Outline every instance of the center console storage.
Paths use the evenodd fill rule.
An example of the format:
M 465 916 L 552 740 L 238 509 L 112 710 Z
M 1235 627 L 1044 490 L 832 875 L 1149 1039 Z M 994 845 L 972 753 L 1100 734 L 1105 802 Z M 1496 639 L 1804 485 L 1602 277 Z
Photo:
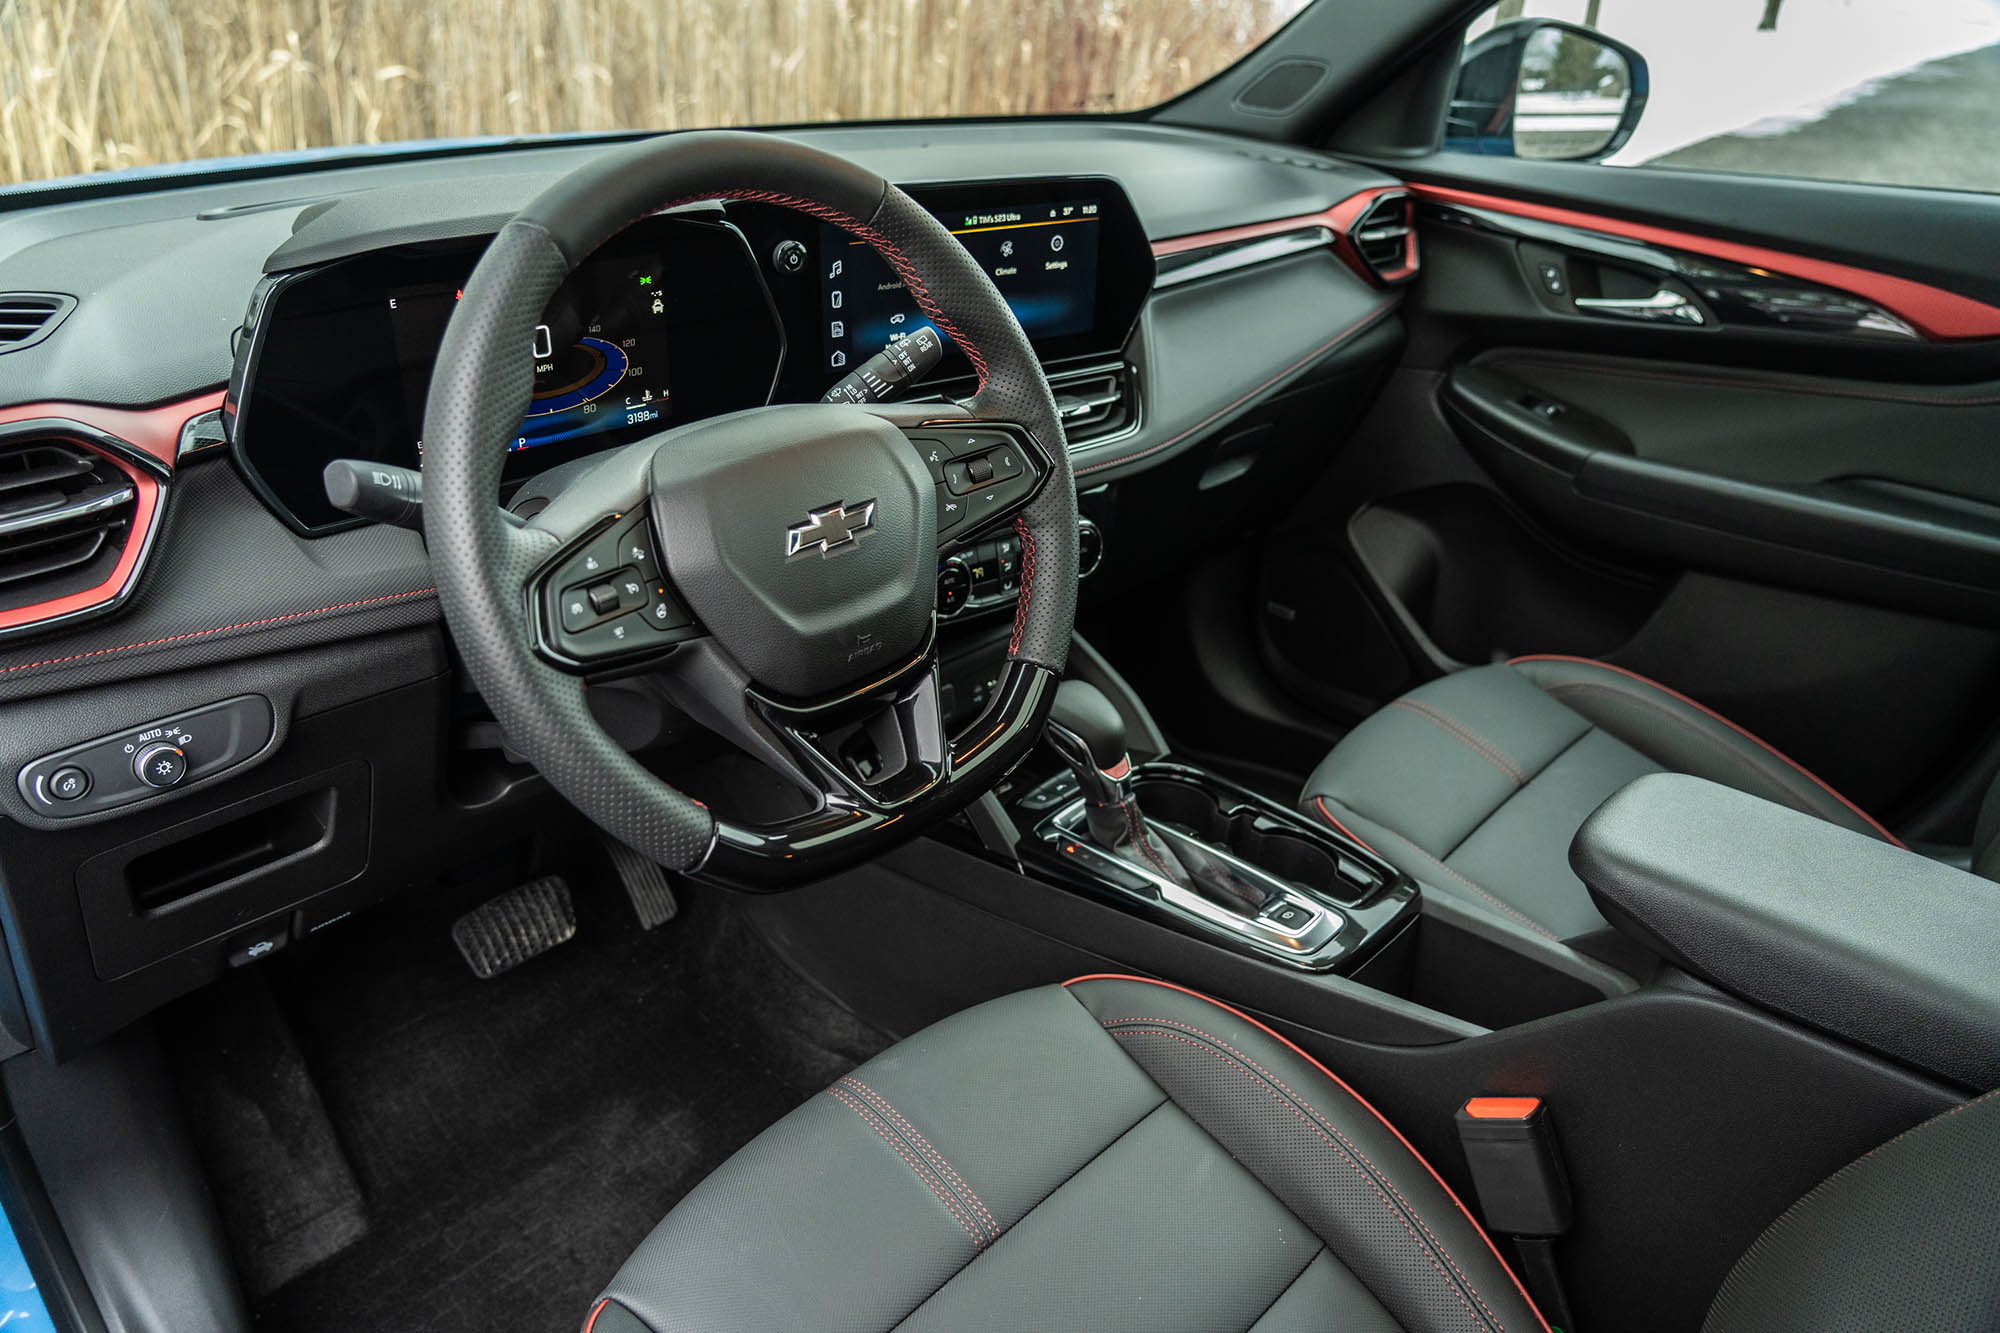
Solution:
M 1702 779 L 1680 774 L 1655 774 L 1639 779 L 1609 799 L 1585 822 L 1571 848 L 1571 862 L 1609 921 L 1671 962 L 1723 990 L 1832 1035 L 1974 1090 L 2000 1086 L 2000 893 L 1992 881 L 1834 824 Z

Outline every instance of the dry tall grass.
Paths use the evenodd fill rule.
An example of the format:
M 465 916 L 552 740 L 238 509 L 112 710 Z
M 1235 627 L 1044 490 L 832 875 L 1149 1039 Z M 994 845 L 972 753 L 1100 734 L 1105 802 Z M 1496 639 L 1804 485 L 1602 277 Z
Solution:
M 0 0 L 0 180 L 15 181 L 166 161 L 327 145 L 499 133 L 784 123 L 920 116 L 1098 111 L 1148 106 L 1218 71 L 1296 12 L 1304 0 L 226 0 Z

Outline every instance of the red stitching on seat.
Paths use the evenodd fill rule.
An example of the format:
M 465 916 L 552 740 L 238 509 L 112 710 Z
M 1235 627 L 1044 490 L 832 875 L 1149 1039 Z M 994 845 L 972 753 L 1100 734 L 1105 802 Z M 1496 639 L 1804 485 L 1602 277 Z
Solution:
M 0 675 L 178 642 L 245 629 L 281 623 L 386 602 L 428 595 L 435 592 L 434 586 L 400 593 L 376 596 L 310 610 L 295 612 L 138 642 L 1 668 Z
M 1545 937 L 1552 939 L 1560 938 L 1554 931 L 1529 917 L 1482 886 L 1463 873 L 1427 851 L 1405 835 L 1385 825 L 1379 825 L 1381 831 L 1398 840 L 1418 856 L 1456 879 L 1509 916 Z M 1363 847 L 1379 856 L 1381 853 L 1354 834 L 1336 819 L 1326 807 L 1324 797 L 1315 796 L 1314 800 L 1321 815 L 1343 833 L 1361 843 Z
M 977 1195 L 934 1146 L 880 1094 L 851 1075 L 845 1075 L 836 1082 L 851 1086 L 894 1122 L 913 1143 L 916 1148 L 962 1192 L 990 1230 L 994 1240 L 1001 1234 L 1001 1227 Z
M 892 1148 L 947 1209 L 967 1233 L 977 1249 L 988 1243 L 973 1220 L 928 1167 L 917 1159 L 883 1119 L 868 1106 L 836 1085 L 826 1089 L 827 1094 L 852 1110 Z
M 1466 1284 L 1481 1307 L 1497 1324 L 1498 1318 L 1479 1296 L 1469 1276 L 1459 1269 L 1444 1243 L 1432 1232 L 1415 1207 L 1401 1193 L 1385 1171 L 1377 1165 L 1335 1125 L 1305 1098 L 1290 1088 L 1284 1081 L 1247 1054 L 1221 1038 L 1192 1025 L 1162 1018 L 1136 1017 L 1109 1021 L 1149 1023 L 1178 1028 L 1216 1043 L 1258 1072 L 1304 1106 L 1305 1110 L 1373 1169 L 1381 1173 L 1382 1183 L 1406 1208 L 1415 1222 L 1434 1243 L 1445 1260 Z
M 1353 1156 L 1357 1156 L 1377 1174 L 1374 1178 L 1349 1156 L 1343 1155 L 1343 1159 L 1364 1183 L 1368 1185 L 1392 1216 L 1399 1221 L 1417 1249 L 1430 1261 L 1440 1277 L 1444 1279 L 1466 1312 L 1477 1321 L 1478 1316 L 1457 1285 L 1451 1283 L 1443 1265 L 1438 1262 L 1439 1255 L 1423 1244 L 1411 1222 L 1415 1220 L 1431 1238 L 1440 1253 L 1444 1247 L 1415 1214 L 1415 1210 L 1403 1200 L 1407 1215 L 1398 1211 L 1382 1188 L 1386 1184 L 1393 1191 L 1393 1184 L 1387 1181 L 1386 1174 L 1337 1129 L 1332 1132 L 1340 1139 L 1339 1144 L 1310 1119 L 1295 1102 L 1289 1102 L 1274 1088 L 1266 1084 L 1259 1084 L 1273 1100 L 1289 1111 L 1317 1137 L 1337 1150 L 1340 1144 L 1345 1144 Z M 1173 1032 L 1150 1032 L 1140 1028 L 1121 1029 L 1138 1035 L 1160 1037 L 1182 1043 L 1195 1050 L 1204 1052 L 1214 1057 L 1226 1067 L 1233 1069 L 1254 1084 L 1258 1084 L 1258 1080 L 1243 1065 L 1233 1062 L 1221 1052 Z M 1486 1315 L 1493 1326 L 1504 1333 L 1505 1325 L 1486 1303 L 1448 1254 L 1443 1254 L 1444 1259 L 1458 1275 Z M 1181 1027 L 1186 1031 L 1193 1032 L 1227 1047 L 1227 1043 L 1186 1025 L 1169 1023 L 1165 1020 L 1139 1019 L 1121 1019 L 1117 1020 L 1101 1020 L 1101 1024 L 1109 1030 L 1114 1023 L 1155 1023 L 1165 1026 Z M 1238 1053 L 1238 1060 L 1246 1059 Z M 1267 1076 L 1272 1083 L 1278 1081 Z M 1403 1197 L 1397 1192 L 1398 1200 Z
M 1637 672 L 1594 659 L 1562 654 L 1533 654 L 1509 659 L 1508 666 L 1537 661 L 1562 662 L 1596 668 L 1635 680 L 1692 708 L 1748 740 L 1809 780 L 1893 845 L 1907 850 L 1907 846 L 1884 826 L 1818 776 L 1765 740 L 1720 713 L 1677 691 Z
M 599 1300 L 591 1310 L 580 1333 L 591 1333 L 599 1316 L 603 1310 L 610 1302 L 610 1297 L 604 1297 Z
M 1432 722 L 1499 769 L 1517 789 L 1527 783 L 1527 775 L 1496 747 L 1485 741 L 1464 724 L 1423 701 L 1404 697 L 1392 701 L 1388 706 L 1408 710 Z
M 1170 982 L 1125 974 L 1086 974 L 1061 983 L 1065 989 L 1090 981 L 1121 981 L 1154 986 L 1186 995 L 1230 1014 L 1260 1031 L 1290 1051 L 1318 1071 L 1376 1119 L 1411 1155 L 1428 1173 L 1473 1229 L 1486 1243 L 1495 1261 L 1513 1282 L 1524 1303 L 1541 1320 L 1540 1313 L 1518 1278 L 1500 1255 L 1498 1249 L 1459 1197 L 1400 1131 L 1365 1098 L 1318 1060 L 1268 1025 L 1227 1003 Z M 1541 1322 L 1544 1333 L 1549 1333 L 1546 1321 Z
M 1380 856 L 1379 852 L 1367 842 L 1343 824 L 1328 810 L 1323 797 L 1315 796 L 1313 800 L 1321 816 L 1341 833 L 1371 853 Z
M 769 203 L 803 212 L 842 227 L 875 248 L 901 276 L 922 309 L 945 335 L 962 348 L 977 374 L 977 392 L 984 389 L 988 376 L 988 364 L 979 349 L 944 313 L 916 272 L 915 266 L 901 250 L 880 231 L 831 206 L 809 198 L 773 191 L 729 188 L 687 196 L 659 206 L 663 209 L 716 199 Z

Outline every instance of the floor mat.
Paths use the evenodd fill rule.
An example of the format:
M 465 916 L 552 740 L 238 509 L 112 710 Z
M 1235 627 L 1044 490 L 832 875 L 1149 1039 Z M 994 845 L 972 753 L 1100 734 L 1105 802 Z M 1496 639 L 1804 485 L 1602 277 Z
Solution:
M 476 981 L 454 951 L 447 928 L 464 903 L 377 911 L 343 926 L 339 940 L 314 940 L 266 971 L 364 1204 L 366 1232 L 257 1302 L 258 1327 L 309 1333 L 334 1330 L 574 1330 L 595 1293 L 666 1210 L 731 1152 L 881 1042 L 822 998 L 788 1013 L 782 1040 L 730 991 L 757 986 L 752 971 L 776 963 L 755 939 L 746 941 L 708 901 L 656 932 L 639 932 L 622 897 L 579 894 L 577 938 L 491 981 Z M 264 1190 L 276 1200 L 223 1199 L 225 1216 L 310 1216 L 315 1200 L 284 1199 L 302 1187 L 286 1174 L 285 1148 L 311 1139 L 286 1102 L 260 1108 L 278 1123 L 261 1148 L 211 1133 L 203 1147 L 218 1191 Z M 218 987 L 172 1039 L 211 1054 L 183 1064 L 199 1124 L 204 1079 L 257 1054 L 257 1023 L 223 1039 L 232 1006 L 256 1003 Z M 703 983 L 704 968 L 726 961 L 725 985 Z

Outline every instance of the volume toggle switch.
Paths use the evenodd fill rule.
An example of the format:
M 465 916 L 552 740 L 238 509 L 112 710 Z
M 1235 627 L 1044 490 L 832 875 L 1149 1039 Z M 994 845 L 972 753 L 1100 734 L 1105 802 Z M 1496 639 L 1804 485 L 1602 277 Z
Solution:
M 134 773 L 141 781 L 155 788 L 172 787 L 182 780 L 187 771 L 187 760 L 183 751 L 175 745 L 162 742 L 148 745 L 139 750 L 134 759 Z

